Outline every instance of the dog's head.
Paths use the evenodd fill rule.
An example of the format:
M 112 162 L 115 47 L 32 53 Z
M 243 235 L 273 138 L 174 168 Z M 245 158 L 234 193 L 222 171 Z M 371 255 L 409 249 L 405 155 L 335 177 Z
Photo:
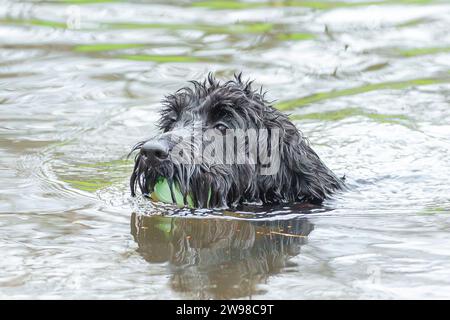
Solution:
M 165 98 L 159 123 L 162 134 L 139 143 L 132 149 L 140 151 L 136 156 L 134 169 L 130 181 L 132 196 L 136 193 L 137 186 L 144 195 L 149 195 L 160 178 L 166 178 L 171 189 L 176 185 L 183 195 L 185 205 L 189 195 L 195 207 L 218 207 L 233 206 L 242 202 L 279 202 L 300 201 L 321 202 L 330 192 L 340 187 L 341 182 L 320 160 L 288 117 L 275 109 L 265 99 L 262 90 L 253 90 L 251 81 L 243 82 L 240 74 L 228 82 L 221 83 L 210 74 L 204 82 L 191 81 L 192 87 L 183 88 Z

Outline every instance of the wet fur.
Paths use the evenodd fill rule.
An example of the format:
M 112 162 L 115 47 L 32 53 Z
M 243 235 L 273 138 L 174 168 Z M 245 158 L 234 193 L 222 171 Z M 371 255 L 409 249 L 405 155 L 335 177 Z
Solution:
M 149 195 L 153 190 L 154 185 L 161 176 L 165 177 L 172 189 L 174 182 L 178 185 L 187 205 L 186 197 L 190 193 L 195 207 L 233 207 L 242 203 L 275 203 L 304 202 L 319 204 L 335 191 L 343 187 L 343 183 L 319 158 L 299 131 L 286 115 L 275 109 L 265 98 L 261 89 L 257 90 L 252 88 L 252 82 L 244 82 L 240 74 L 235 76 L 233 80 L 221 83 L 210 74 L 204 82 L 191 81 L 192 86 L 183 88 L 165 98 L 159 123 L 162 134 L 151 139 L 167 139 L 184 128 L 189 128 L 200 120 L 203 127 L 208 127 L 219 121 L 225 122 L 230 128 L 239 129 L 279 129 L 281 134 L 280 140 L 281 166 L 275 175 L 258 175 L 260 167 L 249 164 L 220 164 L 210 165 L 206 163 L 185 165 L 169 159 L 160 167 L 152 167 L 139 152 L 136 156 L 135 164 L 130 181 L 131 192 L 134 197 L 138 188 L 145 195 Z M 139 150 L 146 141 L 142 141 L 135 145 L 131 151 Z M 182 134 L 189 134 L 190 130 L 181 130 Z M 208 202 L 208 191 L 211 191 L 211 198 Z

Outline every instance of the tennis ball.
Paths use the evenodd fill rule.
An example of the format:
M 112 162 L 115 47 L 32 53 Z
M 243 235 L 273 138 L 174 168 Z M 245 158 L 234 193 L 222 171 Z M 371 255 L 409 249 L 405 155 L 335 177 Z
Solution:
M 164 203 L 173 204 L 170 188 L 168 181 L 164 178 L 160 178 L 157 182 L 154 187 L 154 191 L 151 193 L 150 198 L 154 201 L 159 201 Z M 176 204 L 179 207 L 183 207 L 185 206 L 182 192 L 181 192 L 178 184 L 173 182 L 173 192 Z M 190 194 L 186 195 L 187 207 L 191 208 L 195 208 L 193 200 Z M 208 194 L 208 199 L 207 203 L 209 204 L 211 199 L 211 189 L 209 189 Z
M 150 196 L 154 201 L 159 201 L 164 203 L 173 204 L 169 183 L 168 184 L 167 179 L 159 179 L 155 185 L 154 190 Z M 176 203 L 177 206 L 182 207 L 184 206 L 183 194 L 182 194 L 178 185 L 175 182 L 173 185 L 173 192 Z M 194 208 L 192 197 L 188 194 L 186 198 L 188 207 Z

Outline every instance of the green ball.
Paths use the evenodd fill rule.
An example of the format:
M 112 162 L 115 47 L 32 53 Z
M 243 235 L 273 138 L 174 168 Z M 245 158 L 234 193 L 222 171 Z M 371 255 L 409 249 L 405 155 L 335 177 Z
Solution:
M 152 200 L 170 204 L 173 204 L 173 202 L 170 189 L 169 184 L 166 179 L 161 179 L 155 184 L 153 193 L 150 195 Z M 183 196 L 178 185 L 174 182 L 173 187 L 174 196 L 176 203 L 176 205 L 180 207 L 184 207 L 184 203 Z M 188 194 L 186 198 L 188 206 L 189 207 L 193 208 L 194 206 L 193 202 L 192 197 Z
M 170 189 L 168 181 L 164 178 L 160 178 L 157 182 L 154 187 L 154 191 L 151 193 L 150 198 L 154 201 L 158 201 L 169 204 L 174 204 L 172 198 Z M 181 192 L 178 184 L 173 182 L 173 192 L 176 204 L 180 208 L 185 206 L 182 192 Z M 189 193 L 186 197 L 187 207 L 191 208 L 195 208 L 194 203 L 192 197 Z M 207 202 L 209 206 L 211 198 L 211 189 L 209 189 L 208 194 L 208 200 Z

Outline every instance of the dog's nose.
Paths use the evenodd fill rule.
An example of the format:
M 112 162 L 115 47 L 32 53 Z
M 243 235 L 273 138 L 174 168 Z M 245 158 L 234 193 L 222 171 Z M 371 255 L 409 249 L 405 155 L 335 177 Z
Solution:
M 164 143 L 157 141 L 147 141 L 141 148 L 140 152 L 144 155 L 150 160 L 157 161 L 161 161 L 167 158 L 169 154 L 169 148 Z

